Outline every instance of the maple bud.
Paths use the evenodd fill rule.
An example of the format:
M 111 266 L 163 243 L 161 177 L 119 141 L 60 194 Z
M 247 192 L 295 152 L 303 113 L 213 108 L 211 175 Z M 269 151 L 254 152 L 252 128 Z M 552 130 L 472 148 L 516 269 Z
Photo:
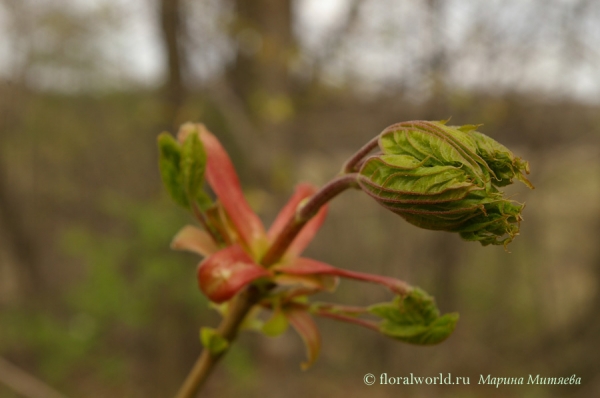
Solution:
M 395 124 L 385 129 L 379 136 L 378 143 L 382 153 L 367 158 L 361 166 L 358 179 L 359 186 L 382 205 L 412 224 L 425 229 L 458 232 L 463 239 L 478 241 L 483 245 L 494 244 L 508 245 L 518 233 L 522 210 L 524 205 L 504 198 L 498 187 L 506 186 L 516 179 L 533 188 L 523 173 L 529 173 L 528 163 L 515 156 L 507 148 L 488 137 L 476 131 L 477 126 L 470 125 L 458 127 L 446 126 L 444 122 L 414 121 Z

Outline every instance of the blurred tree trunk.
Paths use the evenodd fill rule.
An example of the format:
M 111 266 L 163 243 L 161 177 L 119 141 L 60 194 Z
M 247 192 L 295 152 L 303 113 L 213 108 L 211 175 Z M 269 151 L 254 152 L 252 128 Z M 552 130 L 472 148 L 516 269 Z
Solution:
M 236 56 L 236 61 L 230 72 L 230 81 L 236 92 L 249 104 L 262 94 L 270 96 L 287 95 L 290 88 L 288 72 L 288 61 L 292 51 L 295 47 L 295 42 L 292 30 L 292 7 L 291 0 L 258 0 L 254 1 L 236 0 L 237 19 L 233 27 L 233 36 L 237 39 L 239 46 Z
M 292 0 L 259 0 L 253 1 L 235 0 L 236 16 L 231 26 L 230 36 L 237 42 L 235 61 L 228 70 L 226 78 L 230 94 L 239 98 L 240 110 L 245 113 L 245 120 L 255 128 L 245 130 L 255 132 L 251 137 L 244 136 L 239 142 L 247 153 L 260 153 L 262 156 L 255 156 L 250 167 L 253 171 L 255 181 L 260 180 L 260 185 L 268 185 L 272 188 L 285 186 L 286 181 L 277 181 L 272 172 L 280 159 L 285 158 L 290 146 L 290 134 L 285 134 L 296 111 L 288 65 L 297 45 L 292 28 Z
M 18 265 L 17 273 L 20 287 L 26 295 L 38 293 L 42 287 L 43 279 L 39 267 L 36 240 L 32 233 L 32 229 L 26 225 L 24 214 L 24 206 L 19 200 L 19 195 L 9 184 L 9 165 L 0 161 L 0 229 L 6 240 L 6 247 Z M 0 140 L 6 139 L 5 135 L 12 131 L 16 131 L 22 123 L 22 110 L 25 106 L 27 91 L 23 83 L 7 84 L 2 87 L 5 101 L 0 101 Z
M 26 74 L 30 70 L 31 54 L 30 56 L 32 26 L 31 13 L 23 3 L 18 1 L 8 1 L 3 4 L 6 15 L 6 34 L 4 38 L 8 44 L 8 48 L 19 48 L 23 50 L 23 57 L 17 60 L 8 58 L 8 65 L 9 71 L 6 81 L 0 81 L 0 141 L 3 146 L 5 141 L 13 137 L 14 132 L 19 131 L 24 123 L 24 112 L 31 97 L 26 81 Z M 18 279 L 18 291 L 26 297 L 39 293 L 44 282 L 38 261 L 38 250 L 36 237 L 32 229 L 26 224 L 25 209 L 20 193 L 10 186 L 11 166 L 0 160 L 0 232 L 5 240 L 4 244 L 17 268 L 15 274 Z M 35 210 L 30 207 L 30 212 Z
M 430 85 L 431 101 L 431 110 L 439 110 L 433 118 L 438 119 L 440 116 L 439 107 L 446 103 L 443 96 L 447 95 L 445 80 L 448 74 L 448 58 L 446 52 L 446 33 L 444 29 L 445 20 L 444 15 L 444 2 L 437 0 L 427 0 L 427 23 L 428 29 L 427 36 L 429 42 L 424 55 L 424 71 L 425 86 Z
M 28 228 L 24 225 L 21 206 L 19 206 L 7 183 L 6 173 L 3 164 L 0 168 L 0 220 L 7 245 L 12 255 L 15 259 L 19 267 L 19 271 L 20 285 L 27 294 L 31 294 L 39 291 L 42 286 L 42 278 L 37 263 L 37 249 L 34 240 L 30 237 Z
M 170 127 L 176 127 L 178 113 L 185 99 L 186 92 L 183 82 L 183 68 L 185 61 L 185 48 L 182 42 L 182 37 L 184 37 L 184 27 L 181 16 L 181 0 L 160 0 L 160 15 L 162 39 L 166 52 L 166 58 L 167 79 L 164 86 L 164 94 L 165 123 Z
M 581 392 L 580 396 L 595 396 L 599 393 L 600 385 L 598 377 L 600 370 L 600 357 L 597 355 L 589 355 L 593 352 L 600 353 L 600 317 L 598 317 L 598 308 L 600 308 L 600 250 L 597 246 L 592 270 L 596 285 L 595 294 L 588 304 L 588 309 L 581 316 L 579 322 L 574 325 L 571 330 L 572 332 L 568 338 L 555 346 L 569 351 L 571 356 L 562 367 L 561 371 L 566 372 L 573 372 L 586 381 L 579 388 Z M 595 234 L 597 237 L 600 232 L 600 217 L 597 217 L 595 224 Z M 593 395 L 590 390 L 595 383 L 596 389 Z M 573 355 L 573 347 L 574 345 L 577 355 Z M 587 387 L 586 384 L 592 384 Z
M 436 248 L 434 257 L 436 266 L 434 270 L 435 274 L 435 284 L 434 288 L 436 301 L 442 313 L 457 311 L 457 287 L 460 257 L 462 244 L 456 236 L 446 233 L 439 233 L 436 239 L 432 244 Z

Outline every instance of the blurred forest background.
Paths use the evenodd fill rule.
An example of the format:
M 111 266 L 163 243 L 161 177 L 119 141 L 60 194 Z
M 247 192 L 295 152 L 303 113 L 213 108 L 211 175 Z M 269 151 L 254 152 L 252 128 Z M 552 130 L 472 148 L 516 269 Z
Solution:
M 156 136 L 189 120 L 205 122 L 231 152 L 253 206 L 268 225 L 299 180 L 320 185 L 336 174 L 347 157 L 390 123 L 415 119 L 452 119 L 453 124 L 485 124 L 480 130 L 508 146 L 518 155 L 530 161 L 535 192 L 518 185 L 508 190 L 514 199 L 527 203 L 520 235 L 508 249 L 461 242 L 456 235 L 415 229 L 359 192 L 350 192 L 333 201 L 327 221 L 307 254 L 341 267 L 399 277 L 432 293 L 443 312 L 458 311 L 462 315 L 454 335 L 438 347 L 411 347 L 350 325 L 318 319 L 323 336 L 322 356 L 311 370 L 302 373 L 303 346 L 293 330 L 276 339 L 245 332 L 207 385 L 204 397 L 508 397 L 600 397 L 600 2 L 589 0 L 394 0 L 0 0 L 0 398 L 51 396 L 23 378 L 23 371 L 69 397 L 172 397 L 200 351 L 199 326 L 216 325 L 219 319 L 195 286 L 196 256 L 169 251 L 170 238 L 192 218 L 171 202 L 162 189 L 157 167 Z M 364 386 L 364 373 L 397 375 L 470 376 L 470 386 Z M 479 375 L 498 377 L 582 377 L 580 386 L 478 386 Z M 367 304 L 390 299 L 383 289 L 345 281 L 328 301 Z

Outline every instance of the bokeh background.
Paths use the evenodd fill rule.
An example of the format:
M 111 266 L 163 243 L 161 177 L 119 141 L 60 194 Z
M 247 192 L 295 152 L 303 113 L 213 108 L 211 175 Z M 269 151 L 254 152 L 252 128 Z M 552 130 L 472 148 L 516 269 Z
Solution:
M 416 119 L 452 119 L 452 124 L 485 124 L 480 129 L 531 162 L 533 192 L 520 185 L 508 189 L 512 198 L 527 204 L 520 234 L 505 253 L 502 247 L 482 247 L 447 233 L 418 230 L 357 191 L 344 194 L 331 203 L 329 217 L 307 254 L 337 266 L 399 277 L 432 293 L 443 312 L 458 311 L 462 315 L 454 335 L 438 347 L 411 347 L 350 325 L 318 319 L 323 338 L 322 356 L 311 370 L 302 373 L 303 346 L 293 330 L 276 339 L 245 332 L 207 385 L 203 397 L 533 397 L 600 397 L 600 2 L 589 0 L 327 0 L 0 0 L 0 397 L 50 398 L 50 388 L 66 397 L 172 397 L 200 351 L 198 328 L 219 321 L 195 285 L 196 256 L 169 251 L 170 238 L 192 218 L 170 201 L 162 188 L 157 167 L 156 136 L 189 120 L 205 122 L 230 151 L 252 205 L 268 225 L 299 180 L 321 185 L 336 174 L 349 155 L 391 123 Z M 471 377 L 469 386 L 364 386 L 363 374 L 387 372 L 390 376 L 450 374 Z M 327 300 L 362 305 L 390 299 L 385 289 L 345 281 Z M 581 386 L 478 386 L 479 377 L 525 377 L 581 377 Z

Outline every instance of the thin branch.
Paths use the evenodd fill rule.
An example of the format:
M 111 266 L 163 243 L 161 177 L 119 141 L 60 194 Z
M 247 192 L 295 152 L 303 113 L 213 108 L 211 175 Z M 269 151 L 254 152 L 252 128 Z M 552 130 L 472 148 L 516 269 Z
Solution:
M 222 321 L 217 330 L 220 335 L 227 340 L 230 346 L 237 336 L 241 324 L 252 307 L 259 301 L 262 296 L 261 292 L 254 286 L 249 286 L 246 290 L 236 297 L 233 302 L 228 313 Z M 176 398 L 193 398 L 204 383 L 218 362 L 228 350 L 225 350 L 217 354 L 213 354 L 209 350 L 205 348 L 191 370 L 176 396 Z
M 165 93 L 164 100 L 166 115 L 169 125 L 174 124 L 178 112 L 183 103 L 186 93 L 183 81 L 183 66 L 185 59 L 185 48 L 180 41 L 180 37 L 184 34 L 185 24 L 182 23 L 181 16 L 181 9 L 180 0 L 160 0 L 160 8 L 161 36 L 166 50 L 167 72 L 167 80 L 164 87 Z
M 198 206 L 192 198 L 188 197 L 190 205 L 192 212 L 196 218 L 201 224 L 205 230 L 211 237 L 214 243 L 217 244 L 222 243 L 222 238 L 216 234 L 213 228 L 209 224 L 205 216 L 202 212 L 198 207 Z
M 276 263 L 283 255 L 300 231 L 313 216 L 317 214 L 320 208 L 340 193 L 349 188 L 357 186 L 357 175 L 353 173 L 343 175 L 332 180 L 324 186 L 316 193 L 301 207 L 296 211 L 296 217 L 292 217 L 266 253 L 261 262 L 264 266 L 268 267 Z
M 337 313 L 340 313 L 348 315 L 352 314 L 357 316 L 368 312 L 368 308 L 361 306 L 355 306 L 341 305 L 332 303 L 322 302 L 315 302 L 310 305 L 310 307 L 313 310 L 333 311 Z
M 44 382 L 28 373 L 1 357 L 0 358 L 0 383 L 4 384 L 19 395 L 28 398 L 66 398 L 65 396 Z
M 379 135 L 373 138 L 353 155 L 347 160 L 342 169 L 344 173 L 352 173 L 358 171 L 358 166 L 367 154 L 368 154 L 378 145 Z
M 316 58 L 314 68 L 316 76 L 322 76 L 325 65 L 333 59 L 357 27 L 361 13 L 360 10 L 363 0 L 351 0 L 348 8 L 348 12 L 344 23 L 340 25 L 336 31 L 328 35 L 328 38 L 322 46 L 323 50 Z
M 20 266 L 21 275 L 23 279 L 25 289 L 30 294 L 38 294 L 43 287 L 43 279 L 38 262 L 39 263 L 37 242 L 27 226 L 23 214 L 27 211 L 13 196 L 8 181 L 5 165 L 0 163 L 0 224 L 4 230 L 8 245 Z
M 366 307 L 348 306 L 326 303 L 313 303 L 312 305 L 299 303 L 294 303 L 295 307 L 309 312 L 315 315 L 349 323 L 352 323 L 375 331 L 380 332 L 380 328 L 376 322 L 359 318 L 358 316 L 369 311 Z
M 244 148 L 244 153 L 254 154 L 257 153 L 273 153 L 271 142 L 264 139 L 263 133 L 257 128 L 252 120 L 252 117 L 246 109 L 243 101 L 227 81 L 220 79 L 207 87 L 207 91 L 211 99 L 223 115 L 229 127 L 227 130 L 237 148 Z M 264 156 L 260 157 L 253 156 L 248 158 L 244 157 L 243 162 L 249 169 L 248 173 L 258 177 L 259 180 L 268 180 L 265 170 L 269 170 L 269 158 Z
M 324 317 L 336 320 L 355 324 L 375 331 L 380 332 L 379 326 L 375 322 L 363 319 L 336 313 L 329 312 L 321 310 L 317 310 L 312 313 L 319 316 Z

